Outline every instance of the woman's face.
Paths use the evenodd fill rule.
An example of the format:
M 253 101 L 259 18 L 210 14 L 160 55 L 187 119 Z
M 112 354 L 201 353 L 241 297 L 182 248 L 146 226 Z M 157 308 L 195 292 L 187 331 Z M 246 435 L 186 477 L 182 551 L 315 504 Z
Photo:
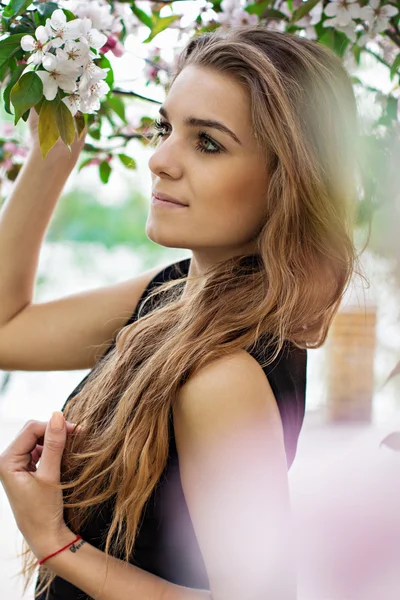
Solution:
M 194 262 L 200 268 L 242 253 L 252 253 L 256 248 L 256 238 L 265 219 L 267 181 L 265 160 L 258 150 L 256 141 L 252 134 L 250 103 L 243 90 L 234 80 L 204 68 L 187 66 L 179 75 L 172 86 L 161 110 L 162 131 L 155 151 L 149 160 L 153 192 L 170 195 L 188 206 L 183 207 L 151 205 L 146 225 L 146 235 L 153 241 L 163 246 L 192 249 Z M 231 131 L 232 135 L 210 126 L 189 125 L 184 122 L 191 118 L 218 121 Z

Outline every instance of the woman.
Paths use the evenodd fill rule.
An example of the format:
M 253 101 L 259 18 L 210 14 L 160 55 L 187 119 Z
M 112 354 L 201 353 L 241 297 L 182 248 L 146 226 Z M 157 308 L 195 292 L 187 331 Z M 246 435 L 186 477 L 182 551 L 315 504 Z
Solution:
M 191 249 L 192 257 L 151 271 L 122 284 L 42 304 L 32 304 L 32 288 L 40 244 L 58 195 L 83 143 L 75 142 L 73 160 L 61 159 L 61 145 L 42 162 L 35 147 L 3 212 L 1 225 L 2 291 L 8 302 L 3 306 L 0 345 L 1 367 L 21 370 L 94 368 L 67 400 L 63 415 L 54 414 L 61 428 L 53 431 L 48 423 L 30 422 L 1 457 L 0 473 L 18 524 L 31 550 L 25 570 L 28 577 L 42 560 L 36 597 L 71 600 L 91 597 L 101 600 L 131 599 L 293 600 L 296 596 L 296 561 L 291 523 L 287 472 L 293 461 L 304 416 L 307 348 L 321 347 L 358 260 L 352 238 L 356 193 L 357 110 L 350 79 L 334 52 L 313 41 L 256 26 L 217 31 L 197 37 L 186 46 L 155 126 L 155 151 L 149 160 L 154 194 L 167 195 L 180 204 L 152 200 L 146 227 L 148 238 L 164 246 Z M 36 198 L 26 192 L 45 179 Z

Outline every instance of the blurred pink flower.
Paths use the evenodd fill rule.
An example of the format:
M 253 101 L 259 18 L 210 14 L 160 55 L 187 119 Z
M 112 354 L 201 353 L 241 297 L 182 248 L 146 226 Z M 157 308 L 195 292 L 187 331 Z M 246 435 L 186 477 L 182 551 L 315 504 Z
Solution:
M 1 126 L 1 131 L 2 135 L 9 136 L 13 134 L 14 130 L 14 126 L 10 123 L 3 123 Z
M 11 158 L 5 158 L 0 164 L 4 167 L 6 171 L 10 170 L 13 168 L 14 164 Z
M 15 154 L 16 153 L 18 148 L 16 144 L 14 142 L 6 141 L 4 144 L 3 148 L 5 152 L 7 152 L 11 154 Z
M 120 57 L 124 55 L 125 49 L 123 45 L 117 38 L 113 36 L 109 36 L 106 43 L 100 50 L 100 52 L 104 54 L 111 50 L 116 57 Z
M 28 153 L 28 149 L 24 147 L 17 147 L 14 154 L 17 156 L 26 157 Z

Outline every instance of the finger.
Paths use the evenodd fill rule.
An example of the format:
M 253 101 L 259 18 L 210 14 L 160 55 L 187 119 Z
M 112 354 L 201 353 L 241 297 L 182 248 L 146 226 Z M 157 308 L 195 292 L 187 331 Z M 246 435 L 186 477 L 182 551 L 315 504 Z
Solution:
M 31 460 L 36 466 L 36 464 L 40 459 L 42 454 L 43 448 L 43 446 L 41 445 L 37 445 L 35 449 L 31 452 Z
M 43 437 L 45 433 L 47 424 L 46 422 L 30 420 L 25 425 L 14 440 L 8 447 L 6 451 L 9 454 L 18 456 L 26 454 L 34 450 L 38 442 L 43 441 Z M 75 424 L 67 422 L 67 430 L 70 432 L 74 430 Z
M 6 452 L 9 454 L 18 456 L 30 453 L 35 448 L 40 437 L 43 436 L 46 429 L 46 422 L 36 421 L 32 420 L 27 422 L 11 444 L 8 447 Z
M 44 443 L 40 461 L 37 470 L 37 476 L 45 480 L 56 483 L 60 482 L 60 469 L 62 456 L 65 446 L 67 434 L 67 429 L 64 416 L 61 412 L 57 411 L 53 413 L 52 417 L 47 425 L 44 436 Z
M 66 421 L 67 429 L 67 434 L 69 435 L 73 434 L 78 433 L 81 431 L 81 427 L 74 424 L 68 421 Z M 37 441 L 37 445 L 39 445 L 43 446 L 44 442 L 44 435 L 42 435 Z

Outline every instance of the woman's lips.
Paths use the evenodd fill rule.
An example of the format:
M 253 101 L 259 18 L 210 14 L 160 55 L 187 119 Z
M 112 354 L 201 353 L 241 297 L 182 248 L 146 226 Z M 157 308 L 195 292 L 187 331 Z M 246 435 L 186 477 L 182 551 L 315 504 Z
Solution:
M 187 208 L 187 206 L 185 205 L 170 201 L 164 200 L 162 200 L 156 196 L 153 195 L 151 200 L 151 204 L 155 206 L 160 206 L 172 208 Z

